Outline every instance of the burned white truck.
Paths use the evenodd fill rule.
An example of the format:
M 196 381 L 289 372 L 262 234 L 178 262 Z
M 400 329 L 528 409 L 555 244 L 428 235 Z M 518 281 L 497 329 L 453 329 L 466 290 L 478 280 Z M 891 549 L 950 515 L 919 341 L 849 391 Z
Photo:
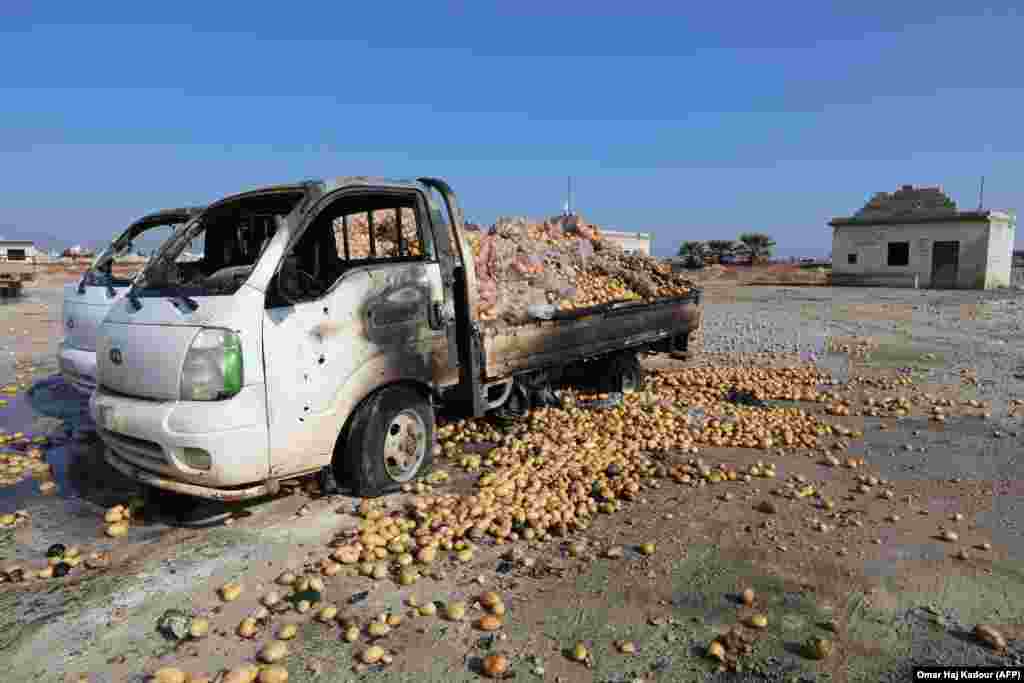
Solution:
M 638 353 L 682 351 L 701 322 L 700 289 L 665 300 L 610 302 L 512 326 L 480 318 L 472 254 L 456 197 L 445 181 L 429 178 L 407 181 L 347 177 L 260 189 L 216 201 L 164 244 L 101 325 L 97 346 L 98 386 L 89 404 L 111 465 L 133 479 L 157 488 L 214 500 L 240 500 L 277 492 L 281 480 L 320 471 L 326 481 L 347 482 L 358 496 L 376 496 L 392 491 L 423 473 L 433 460 L 435 409 L 443 407 L 475 417 L 500 408 L 520 412 L 566 370 L 583 367 L 589 375 L 605 377 L 607 390 L 627 391 L 640 385 Z M 190 262 L 180 257 L 195 242 L 202 242 L 201 258 Z M 375 219 L 382 211 L 392 212 L 385 239 Z

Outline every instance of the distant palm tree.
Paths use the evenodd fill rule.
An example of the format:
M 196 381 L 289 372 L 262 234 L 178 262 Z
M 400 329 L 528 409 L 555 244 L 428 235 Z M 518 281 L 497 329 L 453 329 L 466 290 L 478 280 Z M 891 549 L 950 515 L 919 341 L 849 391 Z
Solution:
M 707 251 L 720 262 L 722 257 L 733 254 L 735 243 L 731 240 L 709 240 L 707 243 Z
M 689 256 L 692 254 L 702 254 L 706 247 L 702 241 L 683 241 L 678 250 L 677 255 L 684 258 Z
M 744 233 L 739 236 L 739 240 L 750 249 L 751 255 L 753 260 L 758 261 L 765 260 L 771 256 L 772 249 L 777 245 L 768 234 L 752 232 L 754 233 Z

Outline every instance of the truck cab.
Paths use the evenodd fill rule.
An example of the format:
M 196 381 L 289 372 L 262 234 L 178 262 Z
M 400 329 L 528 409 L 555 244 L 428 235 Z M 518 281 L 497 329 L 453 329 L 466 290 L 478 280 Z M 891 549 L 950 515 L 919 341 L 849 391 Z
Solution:
M 113 273 L 113 265 L 116 258 L 127 253 L 142 239 L 152 239 L 162 232 L 165 240 L 173 230 L 201 212 L 201 208 L 190 207 L 164 210 L 146 215 L 133 223 L 110 243 L 94 260 L 77 283 L 65 285 L 61 318 L 65 335 L 58 348 L 58 365 L 65 382 L 82 393 L 89 394 L 96 388 L 96 361 L 95 352 L 98 328 L 108 311 L 128 289 L 132 281 L 131 277 L 119 277 Z
M 349 177 L 266 188 L 225 198 L 199 214 L 160 248 L 126 294 L 115 302 L 100 329 L 97 346 L 99 384 L 89 404 L 110 463 L 125 474 L 152 486 L 210 499 L 237 500 L 273 493 L 280 479 L 329 467 L 353 482 L 359 495 L 377 495 L 411 480 L 433 457 L 433 396 L 459 382 L 459 362 L 454 339 L 453 249 L 459 250 L 448 223 L 462 220 L 453 194 L 441 180 L 393 181 Z M 364 455 L 355 460 L 342 457 L 352 449 Z M 196 261 L 182 259 L 187 250 L 200 254 Z

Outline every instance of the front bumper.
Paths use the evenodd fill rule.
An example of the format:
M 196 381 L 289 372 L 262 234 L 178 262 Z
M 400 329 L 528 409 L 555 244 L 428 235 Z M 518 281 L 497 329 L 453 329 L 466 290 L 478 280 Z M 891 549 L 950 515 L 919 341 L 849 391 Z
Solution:
M 60 342 L 58 349 L 58 363 L 62 377 L 66 383 L 84 394 L 90 394 L 96 389 L 96 370 L 97 366 L 95 352 L 78 349 L 70 346 L 65 342 Z
M 196 497 L 227 502 L 251 499 L 274 493 L 278 490 L 277 486 L 267 482 L 244 488 L 233 488 L 227 489 L 186 483 L 163 477 L 135 465 L 122 458 L 112 449 L 107 447 L 104 454 L 106 461 L 117 470 L 132 480 L 157 488 Z
M 272 491 L 273 484 L 269 482 L 269 458 L 264 385 L 249 385 L 231 399 L 213 402 L 159 401 L 135 398 L 113 393 L 99 386 L 90 399 L 90 414 L 107 449 L 106 458 L 111 465 L 134 480 L 160 488 L 214 500 L 241 500 L 260 496 Z M 211 466 L 207 471 L 188 465 L 183 453 L 186 448 L 202 449 L 210 455 Z

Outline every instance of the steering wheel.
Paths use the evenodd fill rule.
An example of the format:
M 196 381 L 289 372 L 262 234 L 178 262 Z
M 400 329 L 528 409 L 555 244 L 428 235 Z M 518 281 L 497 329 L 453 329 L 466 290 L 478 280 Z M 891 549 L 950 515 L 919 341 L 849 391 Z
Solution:
M 309 291 L 316 291 L 319 287 L 319 281 L 314 276 L 307 272 L 296 268 L 290 271 L 297 276 L 293 282 L 295 286 L 294 290 L 289 292 L 282 288 L 282 293 L 285 293 L 287 298 L 303 298 Z M 291 289 L 283 280 L 281 283 L 282 287 L 287 287 Z
M 309 283 L 312 285 L 309 289 L 316 289 L 319 285 L 319 280 L 315 277 L 309 273 L 303 270 L 297 269 L 294 272 L 298 275 L 302 276 L 308 279 Z
M 218 270 L 203 279 L 206 284 L 219 284 L 223 281 L 230 281 L 236 279 L 241 275 L 247 277 L 252 270 L 252 266 L 229 266 Z

